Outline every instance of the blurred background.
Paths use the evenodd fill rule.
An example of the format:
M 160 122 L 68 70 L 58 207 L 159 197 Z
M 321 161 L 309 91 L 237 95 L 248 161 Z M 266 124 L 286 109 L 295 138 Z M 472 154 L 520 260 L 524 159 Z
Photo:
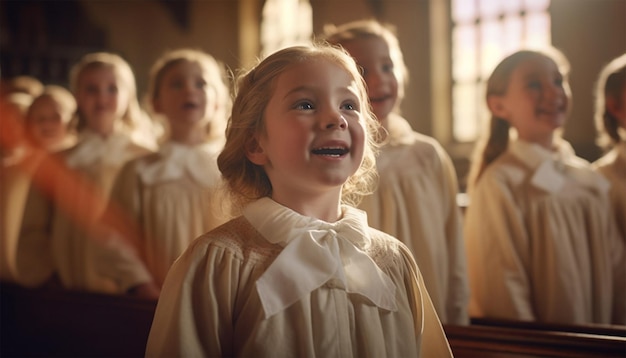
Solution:
M 603 65 L 626 51 L 626 0 L 211 0 L 0 0 L 0 75 L 4 78 L 26 75 L 34 76 L 46 84 L 68 85 L 69 68 L 86 52 L 107 51 L 124 56 L 135 72 L 140 99 L 145 94 L 150 65 L 166 50 L 184 47 L 198 48 L 208 52 L 226 64 L 233 72 L 253 64 L 260 57 L 284 46 L 305 42 L 322 34 L 324 26 L 365 18 L 373 18 L 395 26 L 410 75 L 402 111 L 415 130 L 434 137 L 441 142 L 454 159 L 462 186 L 467 171 L 471 150 L 487 116 L 484 104 L 484 82 L 496 63 L 505 55 L 521 47 L 556 46 L 569 58 L 572 68 L 570 79 L 573 96 L 573 108 L 564 134 L 579 155 L 589 160 L 596 160 L 602 153 L 595 143 L 596 134 L 593 122 L 593 91 L 596 78 Z

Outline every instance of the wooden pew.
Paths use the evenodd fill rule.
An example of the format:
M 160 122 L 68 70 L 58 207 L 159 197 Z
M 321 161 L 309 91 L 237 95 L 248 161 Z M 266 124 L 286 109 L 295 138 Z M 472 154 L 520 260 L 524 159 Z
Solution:
M 59 289 L 28 289 L 4 283 L 0 285 L 0 334 L 0 356 L 5 357 L 28 356 L 57 357 L 143 357 L 149 331 L 157 302 L 130 298 L 79 292 L 64 291 Z
M 3 282 L 0 286 L 0 357 L 37 356 L 58 357 L 142 357 L 156 306 L 156 302 L 137 299 L 80 292 L 73 292 L 56 289 L 28 289 Z M 550 325 L 527 322 L 488 320 L 473 320 L 470 326 L 444 326 L 451 347 L 456 358 L 473 357 L 493 358 L 570 357 L 626 357 L 626 327 L 604 326 L 580 326 Z
M 445 325 L 444 327 L 452 350 L 456 358 L 471 357 L 498 357 L 509 358 L 532 357 L 554 357 L 577 358 L 607 357 L 626 358 L 626 327 L 620 326 L 589 325 L 581 326 L 498 320 L 474 319 L 469 327 Z

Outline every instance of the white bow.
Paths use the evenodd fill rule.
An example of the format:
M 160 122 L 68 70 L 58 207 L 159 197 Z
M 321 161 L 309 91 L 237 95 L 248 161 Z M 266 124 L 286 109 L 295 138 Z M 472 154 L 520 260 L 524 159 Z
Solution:
M 557 192 L 562 189 L 566 182 L 565 178 L 569 177 L 575 180 L 582 185 L 600 193 L 606 192 L 610 188 L 610 183 L 601 175 L 591 170 L 589 164 L 581 159 L 576 157 L 572 148 L 566 141 L 562 140 L 557 142 L 557 151 L 551 152 L 536 144 L 517 140 L 510 143 L 510 149 L 515 156 L 535 171 L 530 181 L 534 186 L 548 192 Z
M 105 138 L 91 131 L 86 131 L 81 134 L 77 144 L 74 150 L 70 151 L 66 159 L 69 166 L 74 168 L 87 166 L 97 161 L 101 161 L 106 164 L 113 166 L 118 166 L 129 160 L 131 153 L 126 148 L 131 142 L 130 138 L 123 133 L 117 132 Z
M 367 220 L 364 212 L 344 205 L 344 218 L 335 223 L 329 223 L 300 215 L 268 198 L 263 198 L 244 209 L 244 215 L 268 241 L 285 245 L 284 249 L 270 266 L 256 282 L 256 287 L 267 319 L 291 305 L 332 279 L 337 279 L 347 292 L 361 295 L 377 306 L 390 311 L 397 311 L 395 296 L 396 285 L 376 264 L 372 259 L 355 245 L 359 243 L 367 245 L 370 239 L 367 233 Z M 289 238 L 278 234 L 282 233 L 289 233 Z
M 213 186 L 219 179 L 219 173 L 216 160 L 220 147 L 215 143 L 208 143 L 196 146 L 189 146 L 172 142 L 168 142 L 159 149 L 160 159 L 154 162 L 147 163 L 139 169 L 140 175 L 143 182 L 151 185 L 156 183 L 179 179 L 187 173 L 199 184 L 207 186 Z

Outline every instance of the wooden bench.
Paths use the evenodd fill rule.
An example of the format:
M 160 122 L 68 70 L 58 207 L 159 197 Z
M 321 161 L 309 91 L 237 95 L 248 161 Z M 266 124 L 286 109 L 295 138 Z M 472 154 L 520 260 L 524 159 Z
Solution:
M 471 326 L 444 326 L 451 347 L 456 358 L 471 357 L 502 357 L 507 358 L 530 357 L 563 357 L 574 358 L 611 357 L 622 358 L 626 357 L 626 327 L 621 326 L 589 325 L 582 326 L 499 320 L 473 319 Z
M 146 343 L 157 302 L 137 299 L 80 292 L 73 292 L 56 289 L 28 289 L 4 282 L 0 287 L 0 357 L 32 356 L 65 357 L 143 357 Z M 526 322 L 475 319 L 470 326 L 444 326 L 452 350 L 456 358 L 473 357 L 491 358 L 496 357 L 510 358 L 533 357 L 617 357 L 626 358 L 626 327 L 588 325 L 584 326 L 551 325 Z
M 144 357 L 145 347 L 157 302 L 130 298 L 69 291 L 45 289 L 27 289 L 3 283 L 0 287 L 1 318 L 0 329 L 0 357 L 29 356 L 63 357 Z

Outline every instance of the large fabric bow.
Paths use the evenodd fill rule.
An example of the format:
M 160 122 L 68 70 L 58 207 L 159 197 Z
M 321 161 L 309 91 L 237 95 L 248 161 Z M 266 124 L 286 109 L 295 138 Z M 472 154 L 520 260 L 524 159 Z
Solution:
M 344 217 L 336 223 L 330 223 L 301 215 L 267 198 L 263 198 L 244 209 L 244 215 L 268 241 L 286 246 L 275 260 L 257 281 L 256 286 L 267 319 L 283 310 L 325 284 L 332 279 L 336 279 L 347 292 L 361 295 L 380 308 L 391 311 L 397 311 L 395 296 L 396 286 L 366 253 L 359 249 L 356 245 L 367 246 L 371 240 L 368 234 L 366 214 L 360 210 L 347 206 L 343 207 Z
M 97 161 L 101 161 L 105 164 L 113 166 L 117 166 L 121 165 L 130 159 L 131 153 L 127 150 L 127 146 L 131 143 L 130 137 L 120 132 L 113 133 L 110 137 L 105 138 L 91 131 L 85 131 L 80 137 L 76 149 L 71 151 L 67 158 L 67 162 L 69 166 L 74 168 L 87 166 Z
M 150 185 L 162 182 L 179 179 L 187 173 L 199 184 L 206 186 L 210 186 L 215 185 L 219 178 L 219 172 L 216 163 L 216 157 L 220 149 L 218 143 L 208 143 L 196 146 L 191 146 L 169 142 L 162 146 L 159 150 L 160 157 L 157 161 L 147 164 L 140 169 L 140 175 L 143 182 Z

